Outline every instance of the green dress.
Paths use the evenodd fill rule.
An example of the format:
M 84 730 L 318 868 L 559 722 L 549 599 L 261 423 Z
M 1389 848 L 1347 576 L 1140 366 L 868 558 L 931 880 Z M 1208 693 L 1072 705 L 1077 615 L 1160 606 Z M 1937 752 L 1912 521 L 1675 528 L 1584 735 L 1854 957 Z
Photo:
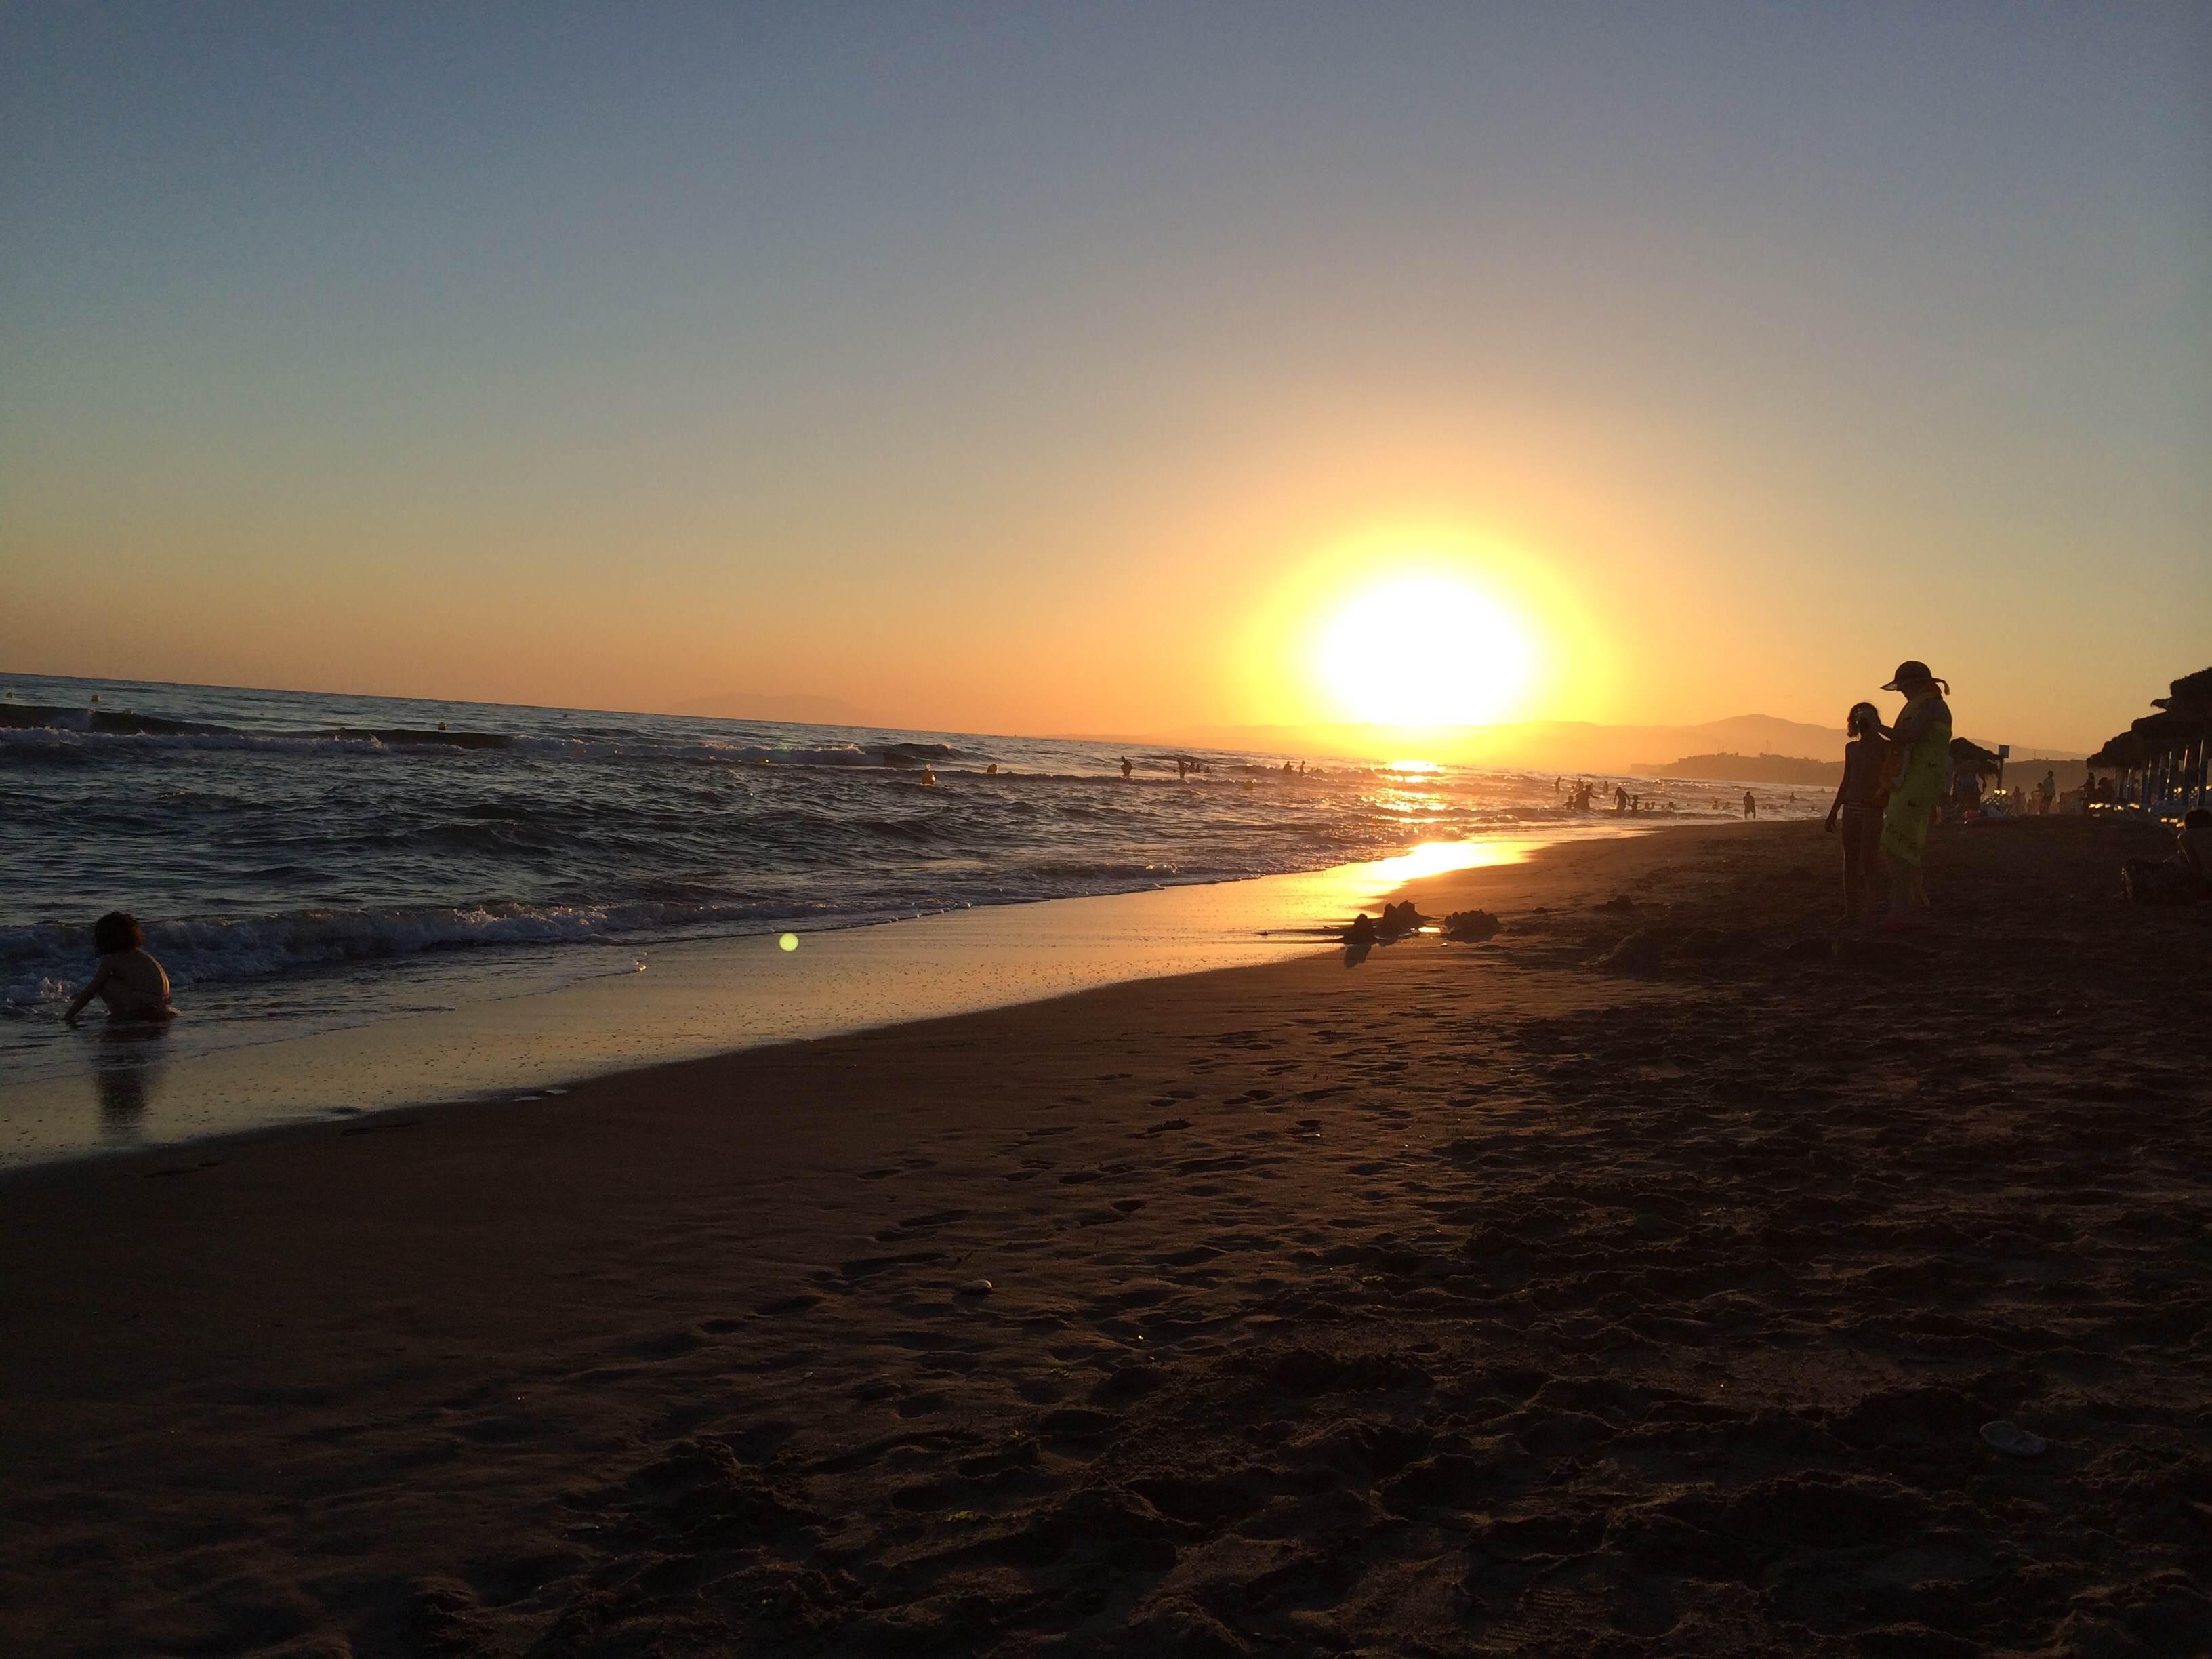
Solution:
M 1884 817 L 1881 839 L 1882 854 L 1917 867 L 1922 863 L 1927 831 L 1942 790 L 1952 731 L 1951 714 L 1943 698 L 1932 691 L 1908 704 L 1893 727 L 1893 740 L 1901 757 L 1900 775 L 1893 786 Z

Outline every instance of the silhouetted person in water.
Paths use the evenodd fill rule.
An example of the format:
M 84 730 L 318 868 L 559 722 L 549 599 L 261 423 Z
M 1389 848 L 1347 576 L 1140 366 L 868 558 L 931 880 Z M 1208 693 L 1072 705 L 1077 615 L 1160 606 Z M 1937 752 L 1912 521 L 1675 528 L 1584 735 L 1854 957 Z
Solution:
M 96 995 L 106 1004 L 112 1019 L 166 1020 L 174 1017 L 168 978 L 159 962 L 143 949 L 143 931 L 134 915 L 118 910 L 102 916 L 94 925 L 93 939 L 100 961 L 90 978 L 69 1005 L 63 1018 L 74 1025 L 86 1006 Z
M 1747 820 L 1755 818 L 1757 815 L 1757 804 L 1753 793 L 1747 789 L 1742 800 L 1743 817 Z
M 1188 763 L 1179 757 L 1176 762 L 1176 769 L 1178 780 L 1182 781 L 1186 779 L 1188 769 Z
M 1127 779 L 1132 775 L 1133 770 L 1133 763 L 1126 756 L 1120 759 L 1120 769 L 1122 776 Z
M 1875 920 L 1887 889 L 1880 857 L 1882 805 L 1887 794 L 1881 785 L 1889 748 L 1881 733 L 1879 709 L 1863 702 L 1854 705 L 1847 715 L 1848 742 L 1844 772 L 1825 825 L 1828 832 L 1843 831 L 1846 926 Z
M 1614 811 L 1617 815 L 1628 811 L 1630 797 L 1624 787 L 1617 786 L 1614 794 Z

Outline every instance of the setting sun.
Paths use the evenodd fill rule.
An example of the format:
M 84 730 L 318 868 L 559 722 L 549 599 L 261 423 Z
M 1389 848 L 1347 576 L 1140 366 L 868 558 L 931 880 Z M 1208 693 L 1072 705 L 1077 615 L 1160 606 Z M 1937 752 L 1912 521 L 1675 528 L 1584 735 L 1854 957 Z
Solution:
M 1510 708 L 1529 683 L 1535 654 L 1527 624 L 1481 588 L 1455 575 L 1440 571 L 1399 574 L 1359 589 L 1327 618 L 1316 635 L 1315 666 L 1322 683 L 1344 715 L 1358 721 L 1412 726 L 1483 724 L 1498 719 Z

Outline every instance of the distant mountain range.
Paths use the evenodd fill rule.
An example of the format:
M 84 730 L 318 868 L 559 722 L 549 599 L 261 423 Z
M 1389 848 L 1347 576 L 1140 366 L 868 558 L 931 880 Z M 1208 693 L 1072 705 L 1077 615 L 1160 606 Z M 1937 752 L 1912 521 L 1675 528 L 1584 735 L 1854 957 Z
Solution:
M 1842 761 L 1829 762 L 1770 754 L 1747 755 L 1724 752 L 1686 757 L 1668 763 L 1638 763 L 1629 769 L 1635 775 L 1787 785 L 1827 786 L 1839 782 L 1843 769 Z
M 1547 721 L 1416 731 L 1378 726 L 1218 726 L 1192 728 L 1167 735 L 1188 745 L 1273 753 L 1370 757 L 1397 755 L 1467 764 L 1553 772 L 1601 772 L 1623 775 L 1650 757 L 1717 752 L 1768 753 L 1840 761 L 1845 739 L 1841 731 L 1757 714 L 1691 726 L 1608 726 L 1586 722 Z
M 1584 722 L 1547 721 L 1416 731 L 1376 726 L 1218 726 L 1191 728 L 1167 735 L 1182 744 L 1277 754 L 1375 757 L 1395 756 L 1538 772 L 1696 775 L 1680 769 L 1686 763 L 1723 757 L 1765 757 L 1770 764 L 1840 763 L 1847 739 L 1842 729 L 1753 714 L 1688 726 L 1611 726 Z M 1815 781 L 1820 774 L 1801 779 L 1776 776 L 1775 781 Z M 1732 775 L 1758 782 L 1766 774 Z M 1652 759 L 1668 756 L 1686 757 L 1682 762 Z
M 1137 747 L 1225 750 L 1273 756 L 1375 759 L 1405 757 L 1534 772 L 1691 776 L 1807 784 L 1832 780 L 1847 741 L 1841 729 L 1753 714 L 1687 726 L 1621 725 L 1553 721 L 1419 729 L 1358 724 L 1197 726 L 1139 733 L 1060 732 L 1049 736 Z M 841 699 L 818 695 L 732 691 L 673 706 L 664 712 L 678 714 L 842 726 L 873 726 L 865 710 Z M 1723 763 L 1752 770 L 1712 770 Z

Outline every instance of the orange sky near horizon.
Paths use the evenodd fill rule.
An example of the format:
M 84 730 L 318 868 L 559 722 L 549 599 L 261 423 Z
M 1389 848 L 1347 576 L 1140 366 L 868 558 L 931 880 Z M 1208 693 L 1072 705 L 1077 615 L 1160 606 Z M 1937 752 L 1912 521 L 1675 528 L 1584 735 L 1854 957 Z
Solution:
M 1832 726 L 1911 656 L 1951 678 L 1962 730 L 2025 746 L 2091 749 L 2212 645 L 2212 131 L 2189 65 L 2212 61 L 2212 15 L 2172 9 L 1818 16 L 1717 5 L 1673 16 L 1316 15 L 1138 5 L 1015 21 L 960 7 L 887 17 L 582 19 L 566 34 L 433 12 L 381 27 L 342 14 L 15 15 L 0 52 L 0 105 L 15 112 L 0 179 L 0 669 L 655 711 L 732 692 L 836 697 L 874 723 L 921 729 L 1135 734 L 1360 719 L 1378 676 L 1428 673 L 1487 624 L 1409 616 L 1359 665 L 1316 661 L 1328 622 L 1371 584 L 1443 568 L 1527 627 L 1527 677 L 1504 695 L 1471 665 L 1437 698 L 1499 718 L 1682 725 L 1755 711 Z

